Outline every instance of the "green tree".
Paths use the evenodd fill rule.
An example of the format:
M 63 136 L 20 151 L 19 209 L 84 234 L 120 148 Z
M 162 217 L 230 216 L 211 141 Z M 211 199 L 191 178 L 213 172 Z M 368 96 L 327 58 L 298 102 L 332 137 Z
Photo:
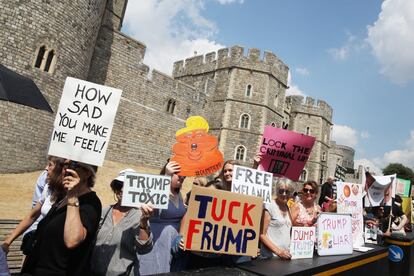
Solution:
M 382 171 L 384 175 L 388 175 L 396 173 L 398 178 L 407 179 L 407 180 L 411 180 L 411 183 L 414 184 L 414 174 L 413 170 L 408 167 L 404 166 L 403 164 L 397 163 L 391 163 L 385 167 Z

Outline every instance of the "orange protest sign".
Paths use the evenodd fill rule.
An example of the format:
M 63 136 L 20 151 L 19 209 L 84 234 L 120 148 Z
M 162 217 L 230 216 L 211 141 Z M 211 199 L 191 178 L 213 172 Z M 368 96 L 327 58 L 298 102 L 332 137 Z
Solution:
M 190 116 L 186 122 L 186 128 L 181 129 L 176 132 L 176 138 L 177 142 L 173 147 L 173 156 L 170 160 L 178 162 L 181 168 L 179 175 L 184 176 L 200 176 L 209 175 L 221 169 L 224 162 L 222 153 L 218 150 L 218 141 L 216 137 L 208 134 L 209 127 L 207 122 L 202 116 Z
M 204 188 L 195 185 L 192 190 L 186 217 L 185 226 L 184 244 L 186 249 L 197 251 L 238 255 L 257 256 L 260 229 L 260 222 L 262 211 L 263 199 L 258 197 L 238 194 L 226 191 Z

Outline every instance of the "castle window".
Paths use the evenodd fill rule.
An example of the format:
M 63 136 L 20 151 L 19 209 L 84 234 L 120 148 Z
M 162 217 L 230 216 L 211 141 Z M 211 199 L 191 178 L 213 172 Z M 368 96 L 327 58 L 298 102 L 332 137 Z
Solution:
M 175 100 L 171 99 L 169 99 L 167 106 L 166 112 L 167 111 L 169 113 L 173 114 L 174 112 L 175 107 L 176 103 Z
M 284 122 L 282 122 L 282 128 L 284 129 L 288 129 L 288 123 Z
M 242 114 L 240 118 L 239 128 L 243 128 L 248 129 L 250 128 L 250 115 L 249 115 L 245 113 L 246 114 Z
M 322 161 L 326 161 L 326 152 L 323 152 L 322 155 L 321 161 L 322 159 Z
M 271 125 L 272 127 L 276 127 L 276 126 L 275 122 L 272 122 Z
M 191 112 L 191 108 L 188 106 L 186 110 L 186 116 L 189 117 Z
M 302 181 L 306 181 L 307 179 L 307 171 L 306 170 L 302 170 L 299 180 Z
M 274 106 L 276 106 L 277 108 L 278 104 L 278 95 L 276 92 L 274 100 Z
M 34 67 L 46 72 L 53 73 L 56 62 L 56 55 L 55 50 L 51 49 L 49 49 L 44 45 L 42 45 L 42 46 L 38 48 L 35 60 L 33 65 Z
M 251 97 L 252 95 L 252 85 L 248 84 L 246 87 L 245 94 L 246 97 Z
M 241 161 L 245 161 L 246 153 L 246 148 L 242 145 L 238 145 L 240 146 L 237 146 L 235 151 L 235 155 L 234 159 L 237 160 Z
M 306 135 L 310 135 L 310 127 L 306 127 L 305 135 L 306 133 Z

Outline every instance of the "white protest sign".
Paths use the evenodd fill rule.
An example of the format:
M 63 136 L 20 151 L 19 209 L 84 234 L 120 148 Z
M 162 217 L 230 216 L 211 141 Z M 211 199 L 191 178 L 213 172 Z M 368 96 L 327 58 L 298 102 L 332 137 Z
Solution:
M 265 172 L 242 166 L 234 165 L 233 170 L 232 187 L 231 191 L 236 193 L 255 196 L 263 198 L 263 202 L 267 203 L 271 203 L 272 194 L 272 173 Z
M 392 200 L 395 196 L 396 187 L 397 181 L 396 174 L 383 176 L 376 176 L 368 174 L 366 178 L 365 188 L 367 191 L 365 198 L 365 207 L 387 206 L 391 206 Z
M 78 161 L 94 165 L 101 166 L 104 160 L 110 137 L 116 113 L 121 96 L 121 90 L 77 79 L 69 77 L 66 80 L 55 120 L 48 154 L 51 155 Z
M 318 243 L 317 247 L 318 255 L 324 256 L 327 255 L 333 255 L 352 254 L 353 250 L 352 228 L 351 219 L 351 215 L 347 214 L 321 213 L 318 219 L 317 224 L 317 239 Z
M 360 184 L 339 182 L 336 182 L 337 190 L 337 213 L 344 214 L 351 214 L 352 217 L 351 222 L 352 226 L 353 242 L 354 247 L 364 246 L 364 233 L 363 210 L 362 195 L 364 186 Z
M 290 246 L 290 252 L 293 260 L 294 259 L 312 258 L 314 250 L 314 245 L 316 237 L 315 227 L 292 227 L 291 241 Z
M 170 190 L 171 178 L 170 176 L 158 175 L 144 174 L 129 172 L 125 174 L 125 179 L 123 187 L 122 206 L 138 207 L 142 204 L 152 204 L 155 208 L 160 209 L 168 209 L 169 196 Z

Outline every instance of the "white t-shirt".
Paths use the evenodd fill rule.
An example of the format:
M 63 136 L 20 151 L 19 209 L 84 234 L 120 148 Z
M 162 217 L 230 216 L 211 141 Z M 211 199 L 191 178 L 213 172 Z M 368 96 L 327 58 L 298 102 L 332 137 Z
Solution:
M 51 191 L 49 188 L 48 184 L 46 184 L 40 198 L 39 197 L 38 204 L 39 202 L 42 206 L 41 209 L 41 213 L 39 217 L 38 218 L 25 233 L 32 231 L 32 230 L 36 230 L 39 222 L 45 217 L 51 208 L 53 204 L 50 200 L 51 200 Z

